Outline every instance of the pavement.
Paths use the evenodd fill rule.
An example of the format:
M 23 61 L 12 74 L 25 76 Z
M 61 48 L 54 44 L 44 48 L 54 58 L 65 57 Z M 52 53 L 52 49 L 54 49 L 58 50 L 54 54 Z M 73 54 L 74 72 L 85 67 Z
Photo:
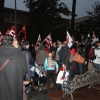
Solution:
M 32 86 L 31 90 L 27 95 L 27 99 L 30 100 L 52 100 L 45 95 L 48 95 L 48 92 L 46 87 L 46 85 L 44 89 L 44 87 L 40 88 L 43 90 L 40 91 L 36 90 L 36 86 L 34 89 Z M 51 87 L 50 92 L 51 93 L 55 92 L 54 87 Z M 58 91 L 60 89 L 59 85 L 58 87 Z

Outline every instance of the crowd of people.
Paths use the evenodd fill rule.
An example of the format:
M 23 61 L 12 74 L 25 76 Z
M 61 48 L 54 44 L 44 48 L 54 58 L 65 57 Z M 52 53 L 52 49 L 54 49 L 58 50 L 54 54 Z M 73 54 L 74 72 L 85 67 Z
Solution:
M 18 40 L 10 35 L 7 34 L 2 37 L 2 44 L 0 47 L 0 100 L 27 100 L 26 93 L 30 93 L 29 92 L 34 82 L 34 73 L 31 73 L 30 75 L 30 70 L 31 66 L 35 66 L 35 62 L 44 69 L 44 70 L 47 74 L 47 85 L 48 93 L 50 93 L 50 90 L 51 78 L 54 85 L 55 90 L 57 91 L 56 77 L 58 73 L 61 69 L 68 72 L 67 81 L 71 80 L 73 79 L 75 75 L 81 75 L 85 73 L 86 71 L 91 70 L 94 68 L 96 69 L 100 69 L 100 42 L 98 41 L 94 43 L 91 39 L 88 44 L 83 44 L 76 41 L 73 44 L 69 49 L 68 44 L 66 41 L 61 42 L 63 41 L 52 42 L 52 48 L 51 46 L 49 50 L 46 45 L 42 44 L 38 41 L 35 45 L 33 44 L 30 45 L 29 41 L 25 40 L 22 43 L 22 45 L 19 44 Z M 79 53 L 85 60 L 85 62 L 84 63 L 80 63 L 73 61 L 73 56 L 77 53 Z M 88 56 L 89 53 L 91 48 L 94 48 L 95 59 L 90 59 Z M 64 88 L 62 83 L 61 86 L 62 91 L 64 91 Z M 91 68 L 90 67 L 89 63 L 93 64 Z M 7 62 L 6 64 L 6 60 L 10 60 Z

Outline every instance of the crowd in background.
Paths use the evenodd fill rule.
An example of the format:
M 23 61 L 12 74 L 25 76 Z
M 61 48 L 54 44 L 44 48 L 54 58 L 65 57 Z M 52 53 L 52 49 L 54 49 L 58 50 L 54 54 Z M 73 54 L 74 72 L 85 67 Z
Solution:
M 83 44 L 77 41 L 76 40 L 70 48 L 68 47 L 68 43 L 65 41 L 59 41 L 61 40 L 52 43 L 52 45 L 49 50 L 46 45 L 47 44 L 40 44 L 42 43 L 38 41 L 36 44 L 30 44 L 29 41 L 25 40 L 22 43 L 22 45 L 19 45 L 17 39 L 9 35 L 4 35 L 2 39 L 2 44 L 0 47 L 0 66 L 2 66 L 2 65 L 6 59 L 10 59 L 10 60 L 0 73 L 0 100 L 23 100 L 27 100 L 25 93 L 25 90 L 27 94 L 28 93 L 32 85 L 32 81 L 34 81 L 34 75 L 30 74 L 30 66 L 35 66 L 35 62 L 44 69 L 47 73 L 47 85 L 48 93 L 50 93 L 50 86 L 51 82 L 50 78 L 51 78 L 54 85 L 56 91 L 57 91 L 56 78 L 56 76 L 61 69 L 59 68 L 64 68 L 61 70 L 66 70 L 69 74 L 67 77 L 67 81 L 71 80 L 73 79 L 75 75 L 81 75 L 85 73 L 86 71 L 91 70 L 94 68 L 99 69 L 100 67 L 100 43 L 98 40 L 97 42 L 89 41 L 88 44 Z M 79 53 L 85 60 L 84 64 L 73 61 L 73 56 L 77 53 Z M 88 54 L 91 48 L 94 48 L 94 53 L 96 57 L 96 58 L 92 60 L 88 58 Z M 64 88 L 62 83 L 61 88 L 64 92 Z M 89 63 L 93 64 L 93 65 L 90 69 Z M 23 95 L 24 97 L 21 96 Z

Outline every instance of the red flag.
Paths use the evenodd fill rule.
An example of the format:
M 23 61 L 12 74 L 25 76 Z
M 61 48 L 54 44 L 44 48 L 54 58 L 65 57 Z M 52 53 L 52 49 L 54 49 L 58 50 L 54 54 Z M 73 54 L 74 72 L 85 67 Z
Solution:
M 0 46 L 2 42 L 1 43 L 2 36 L 3 36 L 1 32 L 0 33 Z
M 14 26 L 12 26 L 12 28 L 5 34 L 9 34 L 16 38 L 18 38 L 17 32 Z
M 20 32 L 24 34 L 24 39 L 26 39 L 26 25 L 25 23 Z
M 52 45 L 52 41 L 51 34 L 49 34 L 44 40 L 44 41 L 49 49 L 50 49 L 50 48 Z

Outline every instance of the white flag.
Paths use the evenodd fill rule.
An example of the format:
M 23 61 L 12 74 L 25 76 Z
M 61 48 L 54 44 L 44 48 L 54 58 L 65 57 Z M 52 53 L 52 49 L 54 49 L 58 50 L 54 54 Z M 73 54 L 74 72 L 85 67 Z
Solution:
M 73 44 L 72 42 L 73 42 L 72 38 L 68 32 L 67 30 L 66 39 L 66 40 L 68 44 L 69 49 Z
M 95 41 L 96 43 L 97 39 L 95 35 L 94 30 L 93 32 L 92 39 L 94 43 Z
M 39 34 L 37 41 L 38 43 L 38 41 L 41 42 L 41 35 Z

